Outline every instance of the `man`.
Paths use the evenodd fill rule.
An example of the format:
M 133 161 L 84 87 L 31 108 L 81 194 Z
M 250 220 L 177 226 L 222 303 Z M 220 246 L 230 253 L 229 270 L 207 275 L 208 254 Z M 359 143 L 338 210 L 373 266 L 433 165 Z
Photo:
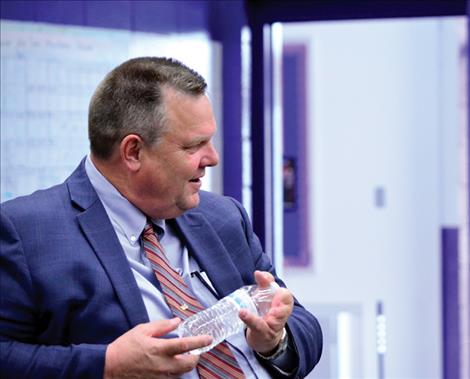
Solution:
M 92 96 L 89 112 L 89 133 L 91 152 L 63 184 L 1 204 L 0 303 L 0 372 L 2 378 L 112 378 L 303 377 L 313 368 L 320 358 L 323 341 L 318 321 L 302 307 L 284 287 L 277 291 L 267 314 L 261 318 L 243 309 L 238 316 L 246 323 L 246 331 L 230 338 L 209 352 L 198 356 L 186 352 L 211 344 L 209 336 L 178 338 L 175 331 L 182 318 L 189 314 L 188 304 L 204 309 L 243 285 L 257 283 L 263 287 L 275 280 L 282 286 L 251 228 L 245 211 L 235 200 L 200 191 L 205 168 L 218 164 L 218 155 L 211 142 L 216 127 L 204 79 L 178 61 L 162 58 L 137 58 L 124 63 L 108 74 Z

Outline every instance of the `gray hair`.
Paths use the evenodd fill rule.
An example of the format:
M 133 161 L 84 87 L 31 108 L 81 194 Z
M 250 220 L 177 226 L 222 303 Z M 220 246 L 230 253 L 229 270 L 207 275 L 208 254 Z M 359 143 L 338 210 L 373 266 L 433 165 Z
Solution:
M 129 60 L 112 70 L 97 87 L 90 101 L 88 119 L 88 131 L 91 151 L 97 158 L 108 159 L 111 155 L 116 145 L 126 136 L 130 134 L 138 134 L 147 144 L 154 144 L 165 130 L 166 126 L 165 111 L 163 101 L 163 88 L 167 86 L 184 94 L 196 96 L 205 94 L 207 85 L 203 77 L 177 60 L 168 58 L 148 57 L 142 57 Z

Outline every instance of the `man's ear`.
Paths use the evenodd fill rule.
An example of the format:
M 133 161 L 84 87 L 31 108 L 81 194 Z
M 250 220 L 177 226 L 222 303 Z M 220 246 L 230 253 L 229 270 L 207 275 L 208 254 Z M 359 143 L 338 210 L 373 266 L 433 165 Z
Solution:
M 141 137 L 135 134 L 130 134 L 123 138 L 119 146 L 121 159 L 124 165 L 131 171 L 135 172 L 139 170 L 141 166 L 142 149 L 144 145 L 144 142 Z

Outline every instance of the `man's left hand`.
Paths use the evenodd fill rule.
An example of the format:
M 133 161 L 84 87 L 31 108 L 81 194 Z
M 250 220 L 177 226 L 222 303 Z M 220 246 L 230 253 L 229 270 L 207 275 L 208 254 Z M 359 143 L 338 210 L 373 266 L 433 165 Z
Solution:
M 267 314 L 262 317 L 257 316 L 244 309 L 239 312 L 240 319 L 247 325 L 246 339 L 249 346 L 254 350 L 264 355 L 270 355 L 271 352 L 275 351 L 282 337 L 284 327 L 289 317 L 293 310 L 293 306 L 294 302 L 292 294 L 285 288 L 279 288 L 276 292 L 272 301 L 271 307 Z M 274 277 L 269 272 L 255 271 L 255 279 L 258 285 L 262 287 L 267 287 L 274 281 Z

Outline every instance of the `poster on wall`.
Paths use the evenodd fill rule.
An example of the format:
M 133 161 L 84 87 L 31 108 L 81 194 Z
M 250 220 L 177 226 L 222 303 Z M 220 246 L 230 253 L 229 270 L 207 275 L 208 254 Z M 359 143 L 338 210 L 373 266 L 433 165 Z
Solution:
M 297 180 L 296 165 L 295 158 L 291 157 L 284 157 L 283 164 L 283 192 L 284 206 L 284 210 L 295 210 L 297 201 L 297 193 L 296 184 Z

